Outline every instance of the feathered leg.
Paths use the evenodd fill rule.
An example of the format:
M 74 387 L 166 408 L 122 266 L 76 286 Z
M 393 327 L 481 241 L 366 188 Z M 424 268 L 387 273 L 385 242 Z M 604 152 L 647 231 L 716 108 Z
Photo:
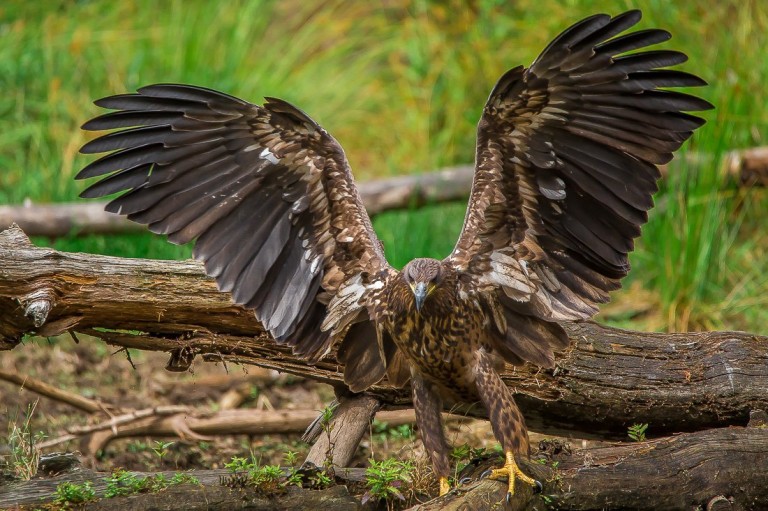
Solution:
M 432 462 L 433 468 L 440 481 L 440 495 L 447 493 L 450 489 L 448 478 L 450 471 L 448 455 L 448 447 L 445 439 L 441 416 L 442 408 L 442 400 L 419 374 L 413 374 L 412 379 L 412 393 L 417 425 L 421 434 L 422 442 Z
M 505 465 L 501 468 L 492 471 L 489 477 L 493 479 L 508 479 L 508 499 L 514 494 L 516 478 L 531 485 L 537 490 L 542 485 L 522 472 L 516 464 L 514 456 L 518 454 L 529 455 L 529 443 L 527 430 L 524 419 L 515 402 L 512 393 L 491 365 L 487 354 L 482 352 L 476 367 L 476 383 L 479 396 L 487 409 L 494 434 L 505 452 Z

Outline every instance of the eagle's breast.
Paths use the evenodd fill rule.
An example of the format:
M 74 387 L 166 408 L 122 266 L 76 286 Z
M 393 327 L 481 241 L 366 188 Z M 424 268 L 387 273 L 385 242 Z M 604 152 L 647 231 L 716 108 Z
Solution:
M 466 398 L 474 395 L 471 372 L 472 355 L 481 344 L 485 314 L 475 303 L 459 296 L 458 281 L 454 276 L 449 276 L 430 294 L 420 311 L 416 310 L 413 294 L 406 282 L 396 277 L 391 281 L 388 302 L 391 308 L 383 324 L 398 347 L 408 358 L 413 368 L 426 378 L 442 387 L 448 386 Z

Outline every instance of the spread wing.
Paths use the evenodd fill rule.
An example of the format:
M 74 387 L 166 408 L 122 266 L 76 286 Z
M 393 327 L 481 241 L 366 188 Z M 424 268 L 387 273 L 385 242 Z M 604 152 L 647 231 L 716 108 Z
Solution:
M 605 302 L 629 270 L 628 255 L 647 217 L 660 174 L 656 166 L 670 161 L 672 154 L 704 120 L 682 112 L 712 109 L 707 101 L 665 88 L 706 85 L 698 76 L 664 68 L 683 62 L 688 58 L 680 52 L 663 50 L 628 53 L 669 39 L 669 32 L 653 29 L 618 35 L 640 21 L 640 11 L 631 11 L 618 16 L 594 15 L 572 26 L 553 41 L 527 70 L 520 67 L 508 71 L 493 89 L 479 124 L 474 182 L 462 232 L 453 253 L 447 258 L 471 284 L 469 288 L 485 297 L 500 332 L 498 347 L 510 362 L 529 360 L 548 366 L 553 359 L 547 343 L 559 348 L 568 342 L 561 330 L 549 321 L 586 319 L 597 313 L 596 303 Z
M 122 192 L 106 209 L 147 225 L 155 233 L 166 234 L 171 242 L 181 244 L 195 240 L 194 257 L 204 262 L 206 271 L 223 291 L 231 291 L 235 302 L 253 310 L 266 329 L 279 341 L 293 346 L 296 353 L 315 361 L 324 355 L 334 339 L 342 338 L 354 323 L 368 320 L 365 308 L 373 289 L 380 287 L 389 268 L 358 194 L 345 156 L 338 142 L 303 112 L 282 100 L 269 98 L 263 107 L 212 90 L 184 85 L 163 84 L 144 87 L 135 94 L 116 95 L 97 101 L 97 105 L 116 110 L 89 121 L 82 127 L 87 130 L 120 129 L 85 144 L 82 153 L 112 152 L 85 167 L 76 178 L 103 177 L 84 191 L 82 197 L 99 197 Z M 362 338 L 356 354 L 373 358 L 372 364 L 383 375 L 376 339 Z

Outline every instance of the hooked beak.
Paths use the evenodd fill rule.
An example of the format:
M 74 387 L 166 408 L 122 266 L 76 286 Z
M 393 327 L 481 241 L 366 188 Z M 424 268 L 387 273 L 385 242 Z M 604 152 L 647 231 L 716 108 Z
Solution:
M 427 283 L 420 282 L 411 287 L 415 298 L 415 303 L 417 312 L 419 312 L 428 294 Z

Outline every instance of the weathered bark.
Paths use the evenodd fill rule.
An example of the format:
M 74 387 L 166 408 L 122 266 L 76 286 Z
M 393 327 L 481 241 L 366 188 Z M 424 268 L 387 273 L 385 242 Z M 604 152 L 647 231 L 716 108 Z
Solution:
M 483 471 L 500 463 L 499 457 L 473 462 L 459 475 L 473 480 L 452 490 L 448 495 L 414 507 L 409 511 L 510 510 L 557 509 L 572 510 L 626 509 L 645 510 L 713 509 L 760 510 L 768 508 L 768 485 L 764 482 L 768 468 L 768 429 L 751 428 L 724 428 L 680 435 L 644 442 L 585 449 L 572 449 L 565 444 L 544 442 L 530 460 L 520 460 L 523 470 L 542 482 L 544 488 L 541 495 L 533 495 L 530 486 L 518 483 L 516 495 L 509 503 L 505 503 L 506 483 L 477 478 Z M 366 490 L 360 484 L 364 477 L 362 468 L 336 471 L 337 482 L 349 485 L 358 496 L 354 498 L 340 488 L 323 492 L 294 490 L 286 495 L 259 500 L 252 490 L 232 489 L 220 486 L 220 477 L 229 475 L 226 470 L 192 471 L 204 486 L 188 485 L 154 494 L 104 500 L 87 506 L 86 509 L 243 509 L 247 503 L 250 509 L 306 509 L 321 505 L 329 511 L 364 508 L 359 503 L 359 494 Z M 79 482 L 91 480 L 99 496 L 103 494 L 106 474 L 87 471 L 78 471 L 64 476 L 2 485 L 0 489 L 0 509 L 19 505 L 38 506 L 51 500 L 56 485 L 64 481 Z
M 316 427 L 321 431 L 312 432 L 308 431 L 304 438 L 310 442 L 314 440 L 312 447 L 305 461 L 321 467 L 328 463 L 337 468 L 347 467 L 353 458 L 360 442 L 365 434 L 369 430 L 371 422 L 382 404 L 372 396 L 361 395 L 343 399 L 334 411 L 332 419 L 324 425 L 320 417 L 310 426 L 310 430 Z
M 213 281 L 205 276 L 200 263 L 189 261 L 153 261 L 68 253 L 32 246 L 18 227 L 0 233 L 0 350 L 16 347 L 24 334 L 54 335 L 71 329 L 93 335 L 115 346 L 169 352 L 173 358 L 205 358 L 259 365 L 337 385 L 344 380 L 334 352 L 314 366 L 309 366 L 269 338 L 250 312 L 232 304 L 228 294 L 218 292 Z M 662 334 L 625 331 L 587 323 L 566 325 L 573 344 L 559 357 L 557 369 L 544 371 L 529 365 L 509 369 L 502 374 L 507 384 L 514 389 L 530 429 L 549 434 L 625 439 L 628 425 L 648 422 L 650 436 L 722 426 L 747 424 L 750 410 L 768 408 L 768 337 L 736 332 Z M 409 405 L 411 396 L 407 390 L 395 389 L 384 381 L 369 390 L 387 408 Z
M 105 202 L 84 202 L 52 204 L 27 204 L 16 206 L 0 206 L 0 229 L 15 223 L 31 236 L 60 237 L 75 234 L 144 232 L 145 226 L 129 221 L 125 217 L 104 211 Z M 468 197 L 475 168 L 469 164 L 420 174 L 401 176 L 359 183 L 358 187 L 367 210 L 371 216 L 389 210 L 421 206 L 425 204 L 462 200 Z M 723 173 L 742 186 L 768 186 L 768 147 L 759 147 L 743 150 L 730 151 L 724 160 Z M 687 159 L 697 163 L 705 161 L 704 155 L 690 154 Z M 667 172 L 667 166 L 663 165 L 659 167 L 664 176 Z
M 741 510 L 760 510 L 768 508 L 768 485 L 765 480 L 768 469 L 768 430 L 761 428 L 724 428 L 673 436 L 646 442 L 585 449 L 562 448 L 559 444 L 543 444 L 543 451 L 533 456 L 533 460 L 521 463 L 523 470 L 542 482 L 544 487 L 541 496 L 534 496 L 529 486 L 518 484 L 518 491 L 510 503 L 505 505 L 506 486 L 493 481 L 481 480 L 459 488 L 447 496 L 413 508 L 409 511 L 457 511 L 467 509 L 531 510 L 538 509 L 588 510 L 609 509 L 658 510 L 711 509 L 713 505 L 726 506 L 718 509 Z M 497 460 L 470 466 L 461 476 L 475 477 L 491 466 L 499 464 Z

